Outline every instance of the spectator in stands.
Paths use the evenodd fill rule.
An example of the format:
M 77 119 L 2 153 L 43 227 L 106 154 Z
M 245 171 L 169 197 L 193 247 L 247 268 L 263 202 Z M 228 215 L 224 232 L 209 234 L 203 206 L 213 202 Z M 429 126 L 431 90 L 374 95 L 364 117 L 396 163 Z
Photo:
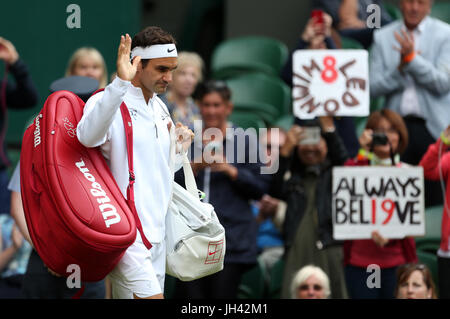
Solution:
M 9 178 L 7 168 L 10 164 L 7 154 L 5 142 L 5 138 L 7 129 L 7 107 L 17 109 L 23 109 L 30 108 L 36 105 L 38 101 L 38 96 L 37 91 L 29 73 L 27 67 L 20 57 L 14 45 L 9 41 L 0 36 L 0 60 L 5 63 L 5 73 L 0 90 L 0 181 L 0 214 L 10 214 L 10 194 L 7 188 Z M 11 73 L 15 81 L 13 82 L 8 81 L 7 73 Z
M 333 166 L 342 165 L 348 157 L 344 145 L 336 132 L 332 117 L 321 117 L 316 125 L 320 126 L 321 132 L 320 142 L 313 144 L 299 144 L 306 137 L 303 128 L 294 124 L 287 133 L 286 141 L 280 150 L 280 162 L 279 169 L 274 178 L 271 193 L 274 198 L 282 199 L 288 205 L 279 205 L 271 211 L 276 213 L 274 219 L 278 219 L 285 214 L 282 231 L 285 244 L 285 264 L 281 297 L 290 298 L 291 282 L 296 271 L 305 265 L 313 264 L 323 269 L 330 279 L 332 298 L 347 298 L 342 260 L 342 246 L 332 238 L 331 173 Z M 287 172 L 291 175 L 287 182 L 283 181 Z
M 270 216 L 275 214 L 276 209 L 279 205 L 280 200 L 273 198 L 266 193 L 261 199 L 252 205 L 259 225 L 258 238 L 258 258 L 265 268 L 265 273 L 268 277 L 266 279 L 268 283 L 270 280 L 269 274 L 274 264 L 283 257 L 284 249 L 284 244 L 280 231 L 281 225 L 274 223 Z M 260 139 L 260 146 L 265 152 L 268 158 L 264 162 L 266 166 L 276 165 L 275 161 L 279 161 L 279 152 L 280 148 L 284 143 L 286 139 L 286 133 L 283 129 L 277 128 L 270 128 L 265 132 L 260 132 L 259 141 Z
M 323 23 L 318 23 L 316 17 L 310 18 L 299 40 L 297 47 L 291 52 L 288 60 L 282 70 L 281 75 L 282 79 L 291 87 L 293 86 L 292 77 L 293 79 L 293 54 L 296 50 L 311 49 L 336 49 L 336 45 L 334 41 L 331 37 L 331 31 L 332 19 L 328 14 L 324 13 L 323 16 Z M 347 151 L 350 156 L 355 156 L 359 147 L 354 123 L 352 117 L 335 117 L 334 122 L 338 133 L 342 138 Z
M 31 250 L 31 246 L 23 237 L 10 215 L 6 214 L 1 214 L 0 217 L 0 299 L 8 298 L 10 299 L 23 298 L 21 291 L 24 275 Z
M 397 284 L 395 290 L 395 295 L 397 299 L 437 299 L 435 287 L 430 270 L 426 265 L 418 263 L 420 264 L 409 264 L 399 267 L 397 274 Z
M 398 266 L 417 261 L 415 242 L 413 238 L 396 239 L 390 240 L 380 235 L 379 231 L 373 231 L 372 239 L 344 241 L 344 253 L 345 271 L 348 291 L 351 299 L 392 299 L 396 282 L 395 274 Z M 405 165 L 400 160 L 400 155 L 408 145 L 408 133 L 405 125 L 400 115 L 391 110 L 385 109 L 371 113 L 369 117 L 365 129 L 360 137 L 361 149 L 357 157 L 346 162 L 347 166 L 392 166 L 401 167 Z M 381 283 L 379 288 L 369 288 L 366 283 L 369 275 L 366 268 L 371 264 L 375 264 L 381 267 Z M 384 137 L 384 140 L 376 141 L 373 137 L 375 133 Z
M 198 83 L 202 80 L 203 76 L 204 63 L 201 57 L 196 52 L 180 52 L 178 58 L 178 64 L 177 68 L 173 73 L 173 80 L 168 89 L 167 93 L 161 96 L 161 97 L 168 107 L 170 113 L 175 122 L 179 122 L 193 129 L 193 121 L 201 119 L 198 107 L 192 96 Z
M 308 265 L 301 268 L 295 275 L 291 285 L 291 299 L 327 299 L 331 295 L 330 288 L 329 279 L 325 272 L 319 267 Z
M 435 143 L 431 144 L 421 161 L 420 164 L 424 169 L 424 178 L 439 181 L 444 185 L 446 185 L 446 192 L 443 188 L 441 192 L 445 192 L 442 219 L 441 240 L 440 248 L 437 253 L 438 259 L 438 278 L 439 293 L 441 298 L 446 299 L 450 299 L 450 251 L 449 247 L 450 233 L 450 155 L 448 151 L 450 146 L 450 126 L 448 126 L 442 133 Z
M 257 236 L 258 226 L 249 203 L 251 199 L 258 200 L 268 189 L 269 175 L 261 175 L 262 164 L 260 160 L 250 161 L 251 156 L 258 153 L 258 141 L 257 136 L 244 134 L 243 130 L 232 130 L 226 118 L 232 113 L 231 91 L 223 81 L 209 81 L 200 85 L 198 89 L 198 101 L 203 123 L 203 129 L 201 139 L 196 129 L 196 136 L 190 150 L 191 162 L 198 187 L 205 192 L 205 201 L 213 205 L 220 221 L 226 232 L 226 251 L 223 271 L 191 282 L 177 282 L 177 292 L 176 297 L 193 298 L 236 298 L 242 274 L 256 263 L 257 253 Z M 176 181 L 184 186 L 184 178 L 182 170 L 176 172 Z
M 335 49 L 337 48 L 335 43 L 331 37 L 332 19 L 330 15 L 323 13 L 323 22 L 321 23 L 317 21 L 317 17 L 311 17 L 308 21 L 306 26 L 301 34 L 297 45 L 291 53 L 288 60 L 282 70 L 281 75 L 282 79 L 290 86 L 292 87 L 293 83 L 292 84 L 293 64 L 292 57 L 293 53 L 297 50 L 310 49 Z
M 108 83 L 108 77 L 107 68 L 104 59 L 102 55 L 97 49 L 90 47 L 81 47 L 74 52 L 69 60 L 65 76 L 83 76 L 93 78 L 100 82 L 99 88 L 104 88 Z
M 417 165 L 430 144 L 434 143 L 441 133 L 450 122 L 450 74 L 449 70 L 450 62 L 450 28 L 448 24 L 428 16 L 432 6 L 433 0 L 400 0 L 400 8 L 404 19 L 395 21 L 375 32 L 370 64 L 370 92 L 372 97 L 384 96 L 386 100 L 386 106 L 400 114 L 404 119 L 409 134 L 414 134 L 414 143 L 409 144 L 402 156 L 402 161 L 413 165 Z M 442 198 L 438 183 L 433 183 L 425 181 L 425 206 L 438 205 L 442 203 Z
M 339 9 L 339 20 L 338 29 L 341 36 L 351 38 L 362 44 L 365 49 L 368 49 L 372 43 L 373 39 L 373 33 L 375 29 L 386 25 L 392 21 L 391 17 L 384 8 L 381 0 L 342 0 Z M 368 24 L 368 20 L 372 20 L 371 15 L 375 13 L 373 9 L 369 8 L 370 5 L 375 5 L 379 13 L 379 26 L 369 27 Z M 370 22 L 374 23 L 377 21 L 369 21 Z

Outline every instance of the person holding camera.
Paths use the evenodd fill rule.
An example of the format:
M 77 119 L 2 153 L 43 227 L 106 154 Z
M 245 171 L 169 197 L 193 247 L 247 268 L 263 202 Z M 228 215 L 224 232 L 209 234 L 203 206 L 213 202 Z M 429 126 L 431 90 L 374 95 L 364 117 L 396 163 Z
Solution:
M 342 243 L 332 239 L 332 167 L 344 164 L 348 157 L 348 153 L 335 127 L 332 117 L 322 117 L 317 120 L 302 122 L 302 126 L 296 125 L 301 121 L 297 118 L 295 123 L 287 133 L 286 140 L 280 150 L 279 169 L 272 181 L 271 190 L 262 203 L 261 212 L 275 221 L 281 220 L 283 238 L 285 245 L 283 280 L 282 284 L 281 297 L 286 299 L 291 298 L 291 286 L 295 275 L 300 268 L 310 264 L 320 267 L 330 279 L 331 298 L 347 298 L 342 260 L 343 258 Z M 274 203 L 271 209 L 267 206 L 269 200 Z M 286 173 L 291 176 L 285 181 Z
M 396 282 L 396 271 L 398 266 L 417 261 L 416 248 L 413 238 L 390 240 L 380 235 L 378 231 L 373 231 L 372 239 L 344 241 L 344 257 L 346 281 L 349 294 L 352 299 L 393 299 Z M 400 155 L 406 148 L 408 144 L 408 134 L 405 123 L 399 114 L 389 109 L 385 109 L 371 113 L 369 117 L 364 130 L 359 139 L 361 148 L 356 158 L 347 160 L 345 166 L 393 166 L 400 167 L 408 165 L 400 162 Z M 369 288 L 366 283 L 371 273 L 367 271 L 367 267 L 372 264 L 377 264 L 381 269 L 381 283 L 379 288 Z

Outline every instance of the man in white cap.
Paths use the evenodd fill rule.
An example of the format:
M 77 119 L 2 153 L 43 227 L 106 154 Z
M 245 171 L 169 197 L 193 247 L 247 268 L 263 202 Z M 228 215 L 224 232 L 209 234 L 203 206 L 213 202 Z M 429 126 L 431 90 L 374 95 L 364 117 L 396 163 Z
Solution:
M 142 226 L 139 230 L 136 240 L 127 250 L 121 260 L 109 276 L 111 280 L 113 298 L 163 298 L 166 254 L 165 249 L 165 217 L 171 197 L 173 178 L 173 173 L 169 164 L 170 146 L 171 140 L 169 132 L 173 124 L 166 106 L 156 95 L 164 92 L 172 79 L 172 72 L 177 66 L 177 52 L 174 38 L 159 27 L 147 27 L 131 39 L 129 35 L 121 36 L 117 61 L 117 76 L 111 84 L 106 87 L 104 91 L 96 94 L 87 101 L 82 118 L 77 127 L 77 135 L 80 142 L 87 147 L 99 147 L 109 166 L 122 192 L 126 196 L 130 180 L 134 180 L 134 195 L 136 209 Z M 124 101 L 131 116 L 133 131 L 134 177 L 129 176 L 126 140 L 120 106 Z M 178 122 L 175 131 L 179 152 L 185 152 L 189 147 L 194 133 Z M 177 154 L 175 161 L 175 170 L 181 167 L 181 154 Z

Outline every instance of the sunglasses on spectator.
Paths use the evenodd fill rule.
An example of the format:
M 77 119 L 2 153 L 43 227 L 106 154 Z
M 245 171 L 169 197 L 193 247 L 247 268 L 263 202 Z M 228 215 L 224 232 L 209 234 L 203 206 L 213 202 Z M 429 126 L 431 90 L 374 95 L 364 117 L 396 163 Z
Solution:
M 311 286 L 306 284 L 303 284 L 299 286 L 299 290 L 305 291 L 310 289 Z M 313 285 L 312 286 L 313 290 L 316 291 L 320 291 L 324 288 L 321 285 L 315 284 Z
M 227 89 L 228 87 L 225 81 L 219 80 L 211 80 L 207 82 L 206 81 L 205 86 L 211 89 L 221 90 L 222 89 Z
M 378 129 L 374 130 L 374 133 L 383 133 L 387 135 L 398 134 L 397 130 L 395 128 L 391 128 L 389 129 Z
M 402 268 L 406 268 L 413 267 L 417 270 L 423 270 L 427 268 L 428 267 L 424 264 L 420 263 L 408 263 L 410 264 L 405 264 L 399 267 Z

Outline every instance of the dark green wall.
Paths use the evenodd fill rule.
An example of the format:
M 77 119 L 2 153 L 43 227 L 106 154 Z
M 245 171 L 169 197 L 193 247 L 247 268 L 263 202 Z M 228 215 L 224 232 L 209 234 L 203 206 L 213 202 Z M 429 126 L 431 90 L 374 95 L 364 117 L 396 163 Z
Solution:
M 27 120 L 41 109 L 49 92 L 48 88 L 52 81 L 64 76 L 65 71 L 69 57 L 80 46 L 92 46 L 98 49 L 103 55 L 106 61 L 109 75 L 115 71 L 115 62 L 120 35 L 127 33 L 134 35 L 141 28 L 140 0 L 117 1 L 95 0 L 79 0 L 73 1 L 41 0 L 19 1 L 2 1 L 0 8 L 0 35 L 10 40 L 15 46 L 21 57 L 27 64 L 31 71 L 32 77 L 39 91 L 40 97 L 40 102 L 34 109 L 20 112 L 9 110 L 9 124 L 7 140 L 10 145 L 20 143 L 24 128 Z M 73 2 L 81 7 L 81 29 L 68 29 L 66 21 L 70 14 L 66 12 L 66 7 Z M 4 64 L 0 61 L 0 74 L 3 74 Z

